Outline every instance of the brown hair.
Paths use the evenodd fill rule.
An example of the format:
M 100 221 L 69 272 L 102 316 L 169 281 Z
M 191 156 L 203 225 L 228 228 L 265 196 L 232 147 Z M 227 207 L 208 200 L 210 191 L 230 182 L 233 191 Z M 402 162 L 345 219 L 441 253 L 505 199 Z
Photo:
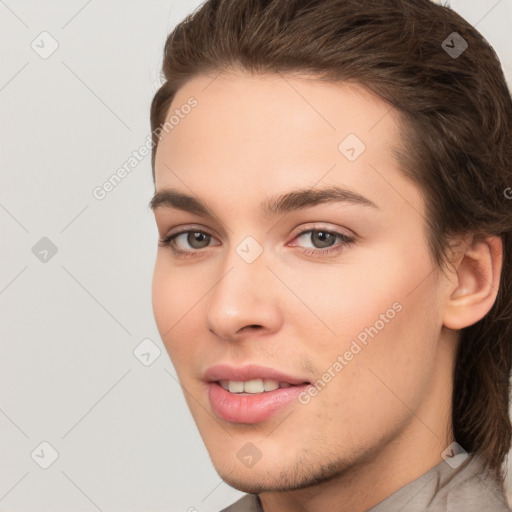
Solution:
M 454 374 L 452 419 L 454 438 L 467 452 L 479 452 L 498 480 L 503 480 L 502 464 L 512 442 L 509 404 L 512 334 L 512 217 L 507 193 L 512 185 L 512 101 L 499 61 L 493 49 L 477 30 L 452 10 L 425 0 L 209 0 L 181 22 L 168 37 L 164 49 L 163 74 L 166 81 L 156 93 L 151 106 L 151 126 L 153 134 L 152 169 L 159 139 L 155 130 L 162 126 L 176 91 L 195 75 L 238 68 L 256 73 L 311 73 L 328 82 L 353 81 L 367 88 L 398 109 L 401 118 L 402 143 L 397 152 L 403 173 L 419 186 L 425 197 L 429 248 L 438 266 L 445 266 L 452 236 L 466 232 L 500 236 L 504 244 L 502 273 L 497 298 L 491 310 L 482 320 L 460 331 L 460 340 Z M 462 43 L 462 37 L 469 47 L 459 55 L 449 54 L 449 49 Z

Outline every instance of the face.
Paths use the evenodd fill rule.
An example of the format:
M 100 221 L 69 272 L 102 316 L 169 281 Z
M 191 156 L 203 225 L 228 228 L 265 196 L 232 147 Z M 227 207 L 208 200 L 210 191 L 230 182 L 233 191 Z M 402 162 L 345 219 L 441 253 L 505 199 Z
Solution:
M 257 76 L 231 72 L 214 77 L 200 75 L 182 87 L 175 96 L 167 118 L 178 108 L 183 115 L 161 139 L 156 156 L 156 198 L 153 205 L 160 238 L 172 240 L 158 248 L 153 284 L 153 308 L 158 329 L 184 389 L 187 403 L 220 477 L 238 489 L 249 492 L 299 488 L 326 479 L 411 441 L 432 445 L 437 439 L 415 417 L 429 418 L 438 396 L 438 372 L 446 366 L 439 343 L 442 332 L 440 278 L 427 249 L 423 199 L 419 188 L 402 175 L 391 148 L 399 142 L 398 119 L 389 105 L 357 85 L 329 84 L 306 77 Z M 194 97 L 195 108 L 182 108 Z

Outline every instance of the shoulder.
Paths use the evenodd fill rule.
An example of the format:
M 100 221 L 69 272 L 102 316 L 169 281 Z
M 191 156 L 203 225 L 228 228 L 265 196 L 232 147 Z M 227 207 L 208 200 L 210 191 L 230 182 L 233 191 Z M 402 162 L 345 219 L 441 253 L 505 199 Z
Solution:
M 440 488 L 432 504 L 432 510 L 437 511 L 456 512 L 461 511 L 468 512 L 485 510 L 487 512 L 510 512 L 511 510 L 507 503 L 503 488 L 488 472 L 484 470 L 483 465 L 479 456 L 475 455 L 470 458 L 470 462 L 464 470 L 459 472 L 454 473 L 452 478 L 448 478 L 448 480 L 444 486 Z

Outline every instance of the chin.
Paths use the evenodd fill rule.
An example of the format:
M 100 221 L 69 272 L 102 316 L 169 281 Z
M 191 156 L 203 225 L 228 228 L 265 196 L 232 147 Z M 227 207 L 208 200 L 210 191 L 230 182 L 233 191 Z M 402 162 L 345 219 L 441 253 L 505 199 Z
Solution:
M 329 481 L 338 477 L 349 469 L 346 464 L 338 460 L 322 464 L 318 462 L 301 460 L 289 463 L 291 467 L 278 467 L 277 462 L 269 467 L 262 464 L 255 468 L 225 467 L 214 466 L 222 480 L 232 487 L 245 493 L 258 494 L 265 492 L 277 492 L 297 490 L 314 486 Z
M 261 475 L 254 474 L 254 475 L 243 476 L 234 472 L 223 474 L 219 471 L 219 475 L 225 483 L 242 492 L 253 494 L 259 494 L 265 492 L 269 492 L 286 491 L 296 489 L 303 487 L 302 485 L 294 485 L 290 482 L 281 481 L 278 479 L 273 479 L 269 477 L 268 473 Z

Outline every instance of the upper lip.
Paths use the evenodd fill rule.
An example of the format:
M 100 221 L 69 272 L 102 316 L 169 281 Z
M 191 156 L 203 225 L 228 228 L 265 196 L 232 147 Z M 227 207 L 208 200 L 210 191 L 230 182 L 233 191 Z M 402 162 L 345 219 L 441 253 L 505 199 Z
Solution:
M 272 368 L 253 364 L 249 364 L 241 367 L 235 367 L 224 364 L 219 364 L 210 367 L 203 373 L 203 380 L 209 382 L 215 382 L 223 380 L 236 381 L 246 381 L 258 379 L 267 380 L 271 380 L 297 385 L 309 383 L 307 379 L 292 376 Z

